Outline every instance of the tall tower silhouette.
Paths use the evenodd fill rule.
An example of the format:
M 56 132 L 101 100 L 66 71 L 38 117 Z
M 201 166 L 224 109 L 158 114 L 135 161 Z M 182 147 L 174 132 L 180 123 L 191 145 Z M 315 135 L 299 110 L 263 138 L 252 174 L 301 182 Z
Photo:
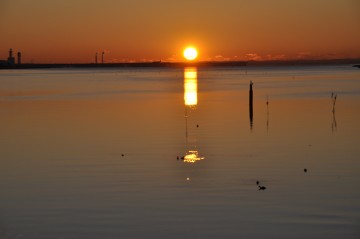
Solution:
M 8 65 L 14 65 L 15 63 L 15 58 L 13 56 L 13 52 L 12 48 L 10 48 L 9 53 L 8 61 Z
M 19 66 L 21 63 L 21 52 L 18 52 L 17 55 L 17 62 Z

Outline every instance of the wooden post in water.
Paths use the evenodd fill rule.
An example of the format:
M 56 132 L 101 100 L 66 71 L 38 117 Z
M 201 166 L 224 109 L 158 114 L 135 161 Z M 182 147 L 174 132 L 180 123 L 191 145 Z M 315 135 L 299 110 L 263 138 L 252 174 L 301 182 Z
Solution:
M 267 94 L 267 99 L 266 103 L 267 107 L 267 123 L 266 124 L 267 128 L 267 132 L 268 134 L 269 126 L 269 103 L 268 96 Z
M 249 99 L 249 108 L 250 124 L 250 128 L 252 131 L 253 123 L 253 88 L 252 90 L 253 83 L 254 82 L 250 81 Z
M 332 112 L 333 116 L 332 128 L 332 132 L 334 132 L 334 128 L 335 130 L 337 129 L 337 125 L 335 115 L 335 106 L 337 97 L 337 93 L 333 94 L 335 93 L 333 91 L 331 95 L 333 106 Z

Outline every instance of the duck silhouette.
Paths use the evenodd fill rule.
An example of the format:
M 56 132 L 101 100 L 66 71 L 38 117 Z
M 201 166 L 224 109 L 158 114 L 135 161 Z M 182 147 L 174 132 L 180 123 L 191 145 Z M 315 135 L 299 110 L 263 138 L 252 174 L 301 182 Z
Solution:
M 259 190 L 265 190 L 267 188 L 264 186 L 260 186 L 259 184 L 258 188 L 259 186 Z

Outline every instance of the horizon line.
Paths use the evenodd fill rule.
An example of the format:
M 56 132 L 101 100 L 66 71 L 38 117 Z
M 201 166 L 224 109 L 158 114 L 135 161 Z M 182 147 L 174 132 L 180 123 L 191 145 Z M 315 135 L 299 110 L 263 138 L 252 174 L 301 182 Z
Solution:
M 85 63 L 25 63 L 10 65 L 0 65 L 0 69 L 17 69 L 48 68 L 83 67 L 99 68 L 104 67 L 173 67 L 200 66 L 198 67 L 206 66 L 212 67 L 221 66 L 263 66 L 267 65 L 271 66 L 282 65 L 317 65 L 326 64 L 330 65 L 337 64 L 352 64 L 356 65 L 360 63 L 360 58 L 340 58 L 336 59 L 302 59 L 280 60 L 254 60 L 242 61 L 238 60 L 236 61 L 232 60 L 226 61 L 180 61 L 176 62 L 166 61 L 137 61 L 123 62 Z

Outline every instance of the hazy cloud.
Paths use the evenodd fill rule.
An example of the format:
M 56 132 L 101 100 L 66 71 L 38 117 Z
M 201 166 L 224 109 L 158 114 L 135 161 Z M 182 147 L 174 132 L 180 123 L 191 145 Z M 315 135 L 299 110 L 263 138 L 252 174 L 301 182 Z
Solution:
M 249 60 L 256 60 L 254 61 L 264 60 L 262 59 L 264 58 L 259 55 L 255 53 L 249 53 L 245 55 L 246 59 Z

